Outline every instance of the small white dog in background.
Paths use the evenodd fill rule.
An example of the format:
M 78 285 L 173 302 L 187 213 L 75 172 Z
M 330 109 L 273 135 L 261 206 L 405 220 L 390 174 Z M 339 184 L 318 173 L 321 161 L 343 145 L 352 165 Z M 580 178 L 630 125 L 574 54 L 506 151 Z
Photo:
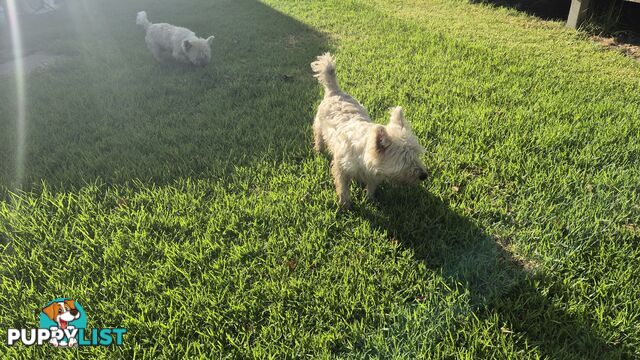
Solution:
M 153 24 L 149 22 L 145 11 L 140 11 L 137 15 L 136 24 L 142 26 L 146 32 L 145 40 L 148 47 L 154 56 L 159 62 L 176 61 L 197 66 L 203 66 L 209 63 L 211 56 L 210 46 L 215 36 L 211 36 L 206 39 L 197 37 L 194 32 L 186 28 L 180 27 L 165 23 L 159 23 Z
M 371 200 L 378 185 L 383 181 L 406 183 L 415 183 L 427 179 L 427 172 L 420 156 L 425 152 L 413 133 L 409 123 L 404 117 L 402 109 L 398 107 L 392 108 L 389 125 L 384 126 L 372 122 L 365 108 L 355 99 L 341 90 L 337 81 L 335 60 L 329 52 L 318 57 L 311 65 L 314 75 L 325 88 L 324 98 L 319 106 L 313 125 L 315 150 L 319 152 L 327 148 L 332 156 L 332 171 L 339 204 L 342 208 L 347 208 L 351 205 L 349 186 L 353 179 L 365 184 L 368 198 Z

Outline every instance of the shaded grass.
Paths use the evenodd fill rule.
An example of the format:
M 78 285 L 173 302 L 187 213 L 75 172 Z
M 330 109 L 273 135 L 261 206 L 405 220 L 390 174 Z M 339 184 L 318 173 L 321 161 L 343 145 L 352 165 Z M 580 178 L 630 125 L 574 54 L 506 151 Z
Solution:
M 366 1 L 283 2 L 194 2 L 191 8 L 145 1 L 150 18 L 187 25 L 199 33 L 217 35 L 213 65 L 199 71 L 153 64 L 132 21 L 142 4 L 121 3 L 108 9 L 89 1 L 52 20 L 66 37 L 57 37 L 54 48 L 65 50 L 69 60 L 30 78 L 28 177 L 21 192 L 7 195 L 0 209 L 2 304 L 24 304 L 0 309 L 0 328 L 34 326 L 33 311 L 55 296 L 76 296 L 89 312 L 89 327 L 120 326 L 129 328 L 123 348 L 97 348 L 63 352 L 41 348 L 9 347 L 6 357 L 54 355 L 71 357 L 77 352 L 104 357 L 225 355 L 230 357 L 469 358 L 629 358 L 640 355 L 638 259 L 639 184 L 639 65 L 615 53 L 602 51 L 559 23 L 536 20 L 513 11 L 480 5 L 436 1 Z M 430 153 L 426 160 L 434 175 L 426 188 L 381 188 L 379 204 L 367 204 L 358 188 L 354 212 L 337 213 L 327 159 L 311 154 L 309 123 L 321 94 L 307 70 L 311 58 L 327 48 L 337 51 L 340 83 L 369 109 L 373 118 L 383 121 L 389 106 L 402 105 Z M 11 116 L 1 122 L 2 182 L 8 185 L 12 178 Z M 107 13 L 91 22 L 78 21 L 78 14 Z M 10 101 L 0 101 L 3 114 L 11 115 Z
M 216 33 L 220 39 L 215 43 L 211 66 L 199 71 L 180 66 L 160 66 L 151 62 L 144 41 L 144 32 L 130 19 L 144 4 L 103 4 L 90 2 L 70 8 L 59 19 L 63 39 L 56 42 L 54 48 L 69 56 L 67 60 L 32 78 L 27 87 L 29 119 L 27 134 L 26 184 L 28 188 L 45 178 L 56 187 L 78 186 L 99 176 L 109 183 L 122 183 L 134 178 L 146 179 L 156 183 L 167 183 L 184 176 L 219 175 L 229 170 L 231 165 L 247 164 L 259 159 L 299 158 L 307 151 L 303 124 L 309 121 L 317 87 L 307 75 L 307 59 L 321 51 L 322 35 L 255 2 L 227 2 L 205 4 L 190 10 L 175 10 L 175 6 L 148 4 L 150 20 L 180 22 L 176 16 L 200 34 Z M 11 183 L 14 175 L 12 122 L 3 122 L 2 175 L 2 183 Z M 3 92 L 5 111 L 11 112 L 11 91 Z M 215 21 L 191 14 L 196 9 L 200 12 L 216 14 Z M 42 40 L 35 36 L 28 43 L 40 44 Z M 226 61 L 231 53 L 233 61 Z M 289 42 L 295 36 L 296 44 Z

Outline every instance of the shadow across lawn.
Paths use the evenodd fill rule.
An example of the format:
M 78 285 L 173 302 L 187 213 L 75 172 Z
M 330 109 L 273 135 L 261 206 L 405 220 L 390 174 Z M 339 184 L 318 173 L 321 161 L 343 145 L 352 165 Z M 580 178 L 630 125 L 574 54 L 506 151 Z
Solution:
M 87 0 L 80 2 L 67 2 L 65 7 L 34 22 L 32 17 L 23 19 L 25 46 L 64 56 L 64 60 L 26 78 L 27 115 L 24 175 L 19 187 L 25 190 L 37 189 L 43 179 L 52 188 L 71 189 L 96 180 L 110 184 L 124 184 L 135 179 L 154 184 L 166 184 L 185 176 L 196 177 L 224 176 L 236 166 L 247 166 L 261 160 L 284 161 L 305 157 L 308 151 L 308 126 L 320 90 L 310 73 L 309 64 L 316 55 L 327 49 L 325 36 L 256 0 L 195 0 L 186 8 L 172 3 Z M 144 44 L 144 31 L 135 25 L 135 15 L 138 10 L 146 10 L 151 22 L 166 22 L 188 27 L 201 36 L 215 34 L 211 63 L 207 67 L 195 69 L 186 66 L 157 64 Z M 0 80 L 0 164 L 0 188 L 16 184 L 15 85 L 12 79 Z
M 424 261 L 428 268 L 439 271 L 452 282 L 464 284 L 470 292 L 473 307 L 480 318 L 497 314 L 501 322 L 509 327 L 506 331 L 522 334 L 532 346 L 539 348 L 548 358 L 611 359 L 632 357 L 621 347 L 613 347 L 592 330 L 588 319 L 570 314 L 555 304 L 561 301 L 564 292 L 562 288 L 539 272 L 531 271 L 532 264 L 516 258 L 509 252 L 507 240 L 492 237 L 467 218 L 456 213 L 442 200 L 429 193 L 423 186 L 409 189 L 387 187 L 378 193 L 378 202 L 372 211 L 370 206 L 354 210 L 370 221 L 372 225 L 387 232 L 389 236 L 414 251 L 416 258 Z M 541 293 L 539 287 L 550 286 L 548 294 Z
M 598 1 L 592 2 L 591 9 L 588 19 L 589 26 L 581 28 L 592 35 L 600 35 L 607 34 L 616 37 L 618 41 L 634 44 L 633 38 L 640 32 L 640 24 L 637 20 L 640 15 L 640 5 L 630 1 L 617 0 L 613 1 Z M 503 7 L 513 9 L 547 20 L 566 21 L 568 16 L 571 5 L 571 0 L 471 0 L 475 3 L 482 3 L 491 4 L 498 7 Z M 625 41 L 626 37 L 630 41 Z
M 571 0 L 472 0 L 472 2 L 479 3 L 486 3 L 501 7 L 511 8 L 548 20 L 566 20 L 569 10 L 571 4 Z

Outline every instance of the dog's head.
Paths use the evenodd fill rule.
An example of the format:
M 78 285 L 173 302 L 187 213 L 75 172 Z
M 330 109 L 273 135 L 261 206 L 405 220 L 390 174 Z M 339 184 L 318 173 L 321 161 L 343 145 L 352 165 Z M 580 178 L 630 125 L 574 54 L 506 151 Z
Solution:
M 192 64 L 198 66 L 203 66 L 208 64 L 211 57 L 211 53 L 210 46 L 215 36 L 211 36 L 206 39 L 199 38 L 187 39 L 182 42 L 182 47 L 184 52 Z
M 41 310 L 48 316 L 48 317 L 59 325 L 61 329 L 67 328 L 69 322 L 76 320 L 80 317 L 80 312 L 76 309 L 74 300 L 66 300 L 58 302 L 54 302 Z
M 375 137 L 370 141 L 371 147 L 368 151 L 368 156 L 378 175 L 390 181 L 405 183 L 416 183 L 427 179 L 428 174 L 424 164 L 420 157 L 425 151 L 414 134 L 409 123 L 404 117 L 403 112 L 401 107 L 396 107 L 391 110 L 391 116 L 389 124 L 385 126 L 378 126 L 371 136 Z

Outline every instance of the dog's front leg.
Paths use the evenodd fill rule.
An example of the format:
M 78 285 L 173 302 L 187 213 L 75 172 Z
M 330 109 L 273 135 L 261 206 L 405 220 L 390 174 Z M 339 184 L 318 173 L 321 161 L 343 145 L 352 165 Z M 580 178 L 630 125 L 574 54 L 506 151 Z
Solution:
M 349 176 L 343 172 L 339 165 L 340 161 L 338 159 L 334 159 L 332 166 L 332 171 L 337 194 L 338 196 L 338 203 L 341 208 L 346 209 L 350 208 L 351 204 L 349 189 L 350 180 Z
M 314 121 L 313 127 L 314 143 L 314 147 L 315 151 L 319 153 L 323 151 L 324 151 L 324 141 L 322 137 L 322 132 L 320 122 L 320 121 L 317 117 Z
M 375 193 L 377 188 L 379 184 L 379 182 L 374 180 L 369 180 L 366 184 L 366 191 L 367 199 L 370 201 L 375 201 Z

